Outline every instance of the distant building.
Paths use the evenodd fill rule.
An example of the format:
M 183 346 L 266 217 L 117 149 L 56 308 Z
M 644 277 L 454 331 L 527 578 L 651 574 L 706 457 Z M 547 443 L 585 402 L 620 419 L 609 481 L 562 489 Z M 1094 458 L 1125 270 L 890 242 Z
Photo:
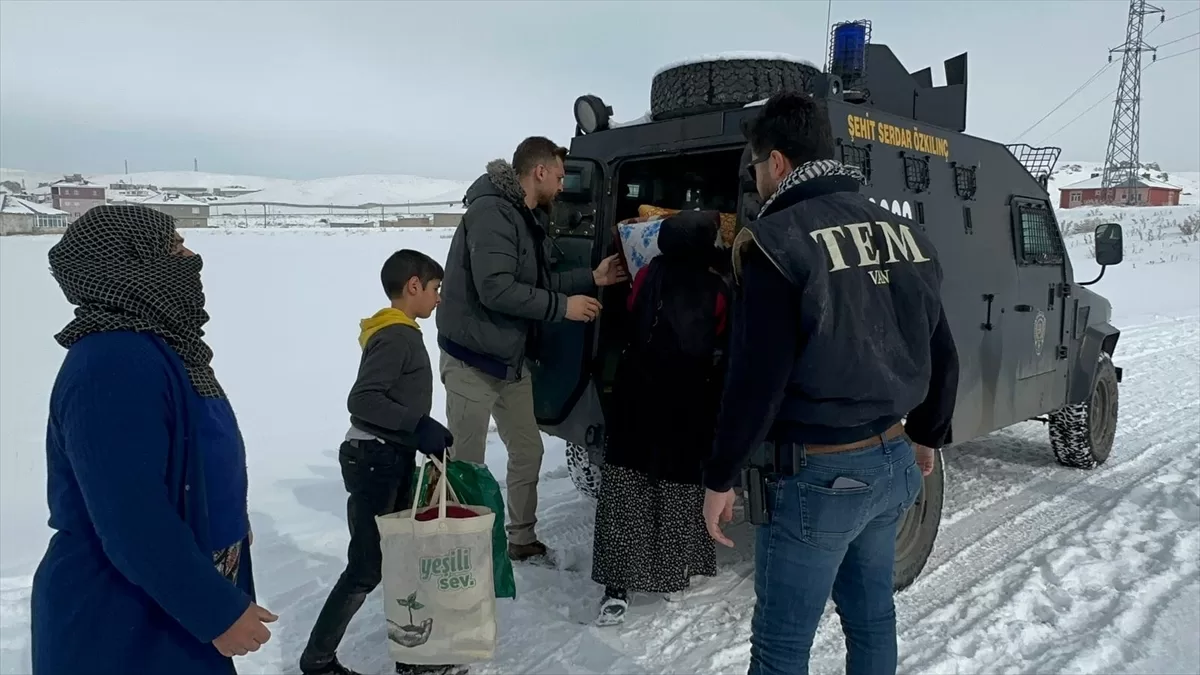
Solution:
M 212 192 L 213 196 L 228 198 L 242 196 L 260 191 L 258 188 L 250 188 L 238 185 L 233 185 L 214 188 Z
M 177 227 L 186 228 L 208 227 L 209 205 L 185 195 L 162 192 L 147 197 L 132 200 L 128 203 L 140 204 L 175 218 Z
M 139 184 L 127 183 L 123 181 L 119 181 L 117 183 L 113 183 L 108 186 L 110 191 L 119 191 L 123 192 L 140 191 L 149 191 L 158 192 L 158 187 L 151 184 Z
M 7 194 L 0 194 L 0 235 L 23 234 L 32 234 L 60 232 L 67 227 L 69 214 L 60 210 Z
M 161 192 L 181 195 L 194 196 L 202 196 L 210 194 L 209 188 L 205 187 L 182 187 L 162 186 Z
M 431 226 L 431 220 L 429 216 L 395 216 L 394 218 L 382 220 L 379 222 L 380 227 L 392 228 L 413 227 L 425 228 Z
M 141 200 L 151 197 L 158 194 L 157 190 L 139 187 L 135 188 L 128 186 L 123 186 L 119 189 L 110 188 L 107 194 L 107 199 L 110 204 L 125 203 L 136 203 Z
M 107 203 L 105 186 L 89 182 L 79 174 L 74 174 L 50 185 L 51 201 L 53 208 L 66 212 L 69 216 L 69 221 L 72 222 L 94 207 Z
M 455 213 L 435 213 L 432 217 L 432 226 L 437 227 L 456 228 L 462 220 L 463 213 L 459 212 Z
M 1147 173 L 1139 176 L 1135 193 L 1131 195 L 1126 187 L 1116 188 L 1114 203 L 1118 205 L 1129 204 L 1141 206 L 1177 206 L 1183 189 L 1152 177 Z M 1102 175 L 1094 172 L 1088 179 L 1060 188 L 1060 209 L 1079 207 L 1101 205 L 1103 197 Z

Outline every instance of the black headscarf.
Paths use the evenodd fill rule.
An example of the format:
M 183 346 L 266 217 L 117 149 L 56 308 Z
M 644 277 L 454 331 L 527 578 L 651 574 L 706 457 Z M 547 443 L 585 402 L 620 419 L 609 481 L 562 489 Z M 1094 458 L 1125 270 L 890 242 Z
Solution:
M 719 212 L 711 210 L 685 210 L 666 218 L 661 225 L 658 237 L 658 246 L 662 256 L 670 258 L 674 261 L 689 262 L 706 269 L 714 259 L 715 243 L 720 224 Z
M 70 225 L 60 241 L 50 249 L 48 257 L 52 273 L 68 301 L 77 306 L 74 319 L 54 339 L 66 349 L 90 333 L 113 331 L 150 332 L 163 338 L 182 358 L 194 388 L 202 397 L 221 398 L 225 395 L 210 366 L 212 351 L 203 339 L 203 327 L 208 320 L 200 274 L 203 263 L 201 257 L 172 254 L 176 223 L 172 217 L 141 205 L 104 205 L 91 209 Z

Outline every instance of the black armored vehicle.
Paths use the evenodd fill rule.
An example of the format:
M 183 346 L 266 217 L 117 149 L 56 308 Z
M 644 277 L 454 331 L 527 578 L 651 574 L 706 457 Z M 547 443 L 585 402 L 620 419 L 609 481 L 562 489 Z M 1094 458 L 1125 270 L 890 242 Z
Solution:
M 1110 322 L 1111 304 L 1077 280 L 1046 188 L 1060 149 L 1003 144 L 965 134 L 967 53 L 944 62 L 946 85 L 934 86 L 929 68 L 910 74 L 886 45 L 869 43 L 869 21 L 835 25 L 825 69 L 785 57 L 735 55 L 674 65 L 654 75 L 650 112 L 638 121 L 619 125 L 611 121 L 612 110 L 597 96 L 580 96 L 575 107 L 577 130 L 569 148 L 563 189 L 552 215 L 553 264 L 557 270 L 593 265 L 618 247 L 615 224 L 639 214 L 639 207 L 715 209 L 736 217 L 737 227 L 756 216 L 760 202 L 746 168 L 749 154 L 742 126 L 768 97 L 781 90 L 803 91 L 827 101 L 839 161 L 858 167 L 865 178 L 862 192 L 908 225 L 924 229 L 937 247 L 945 275 L 943 298 L 962 364 L 951 442 L 960 444 L 1022 421 L 1037 419 L 1048 424 L 1050 449 L 1064 466 L 1089 470 L 1105 462 L 1114 440 L 1120 372 L 1111 359 L 1120 333 Z M 602 314 L 593 324 L 565 323 L 545 326 L 539 359 L 533 366 L 536 414 L 543 431 L 565 440 L 576 461 L 602 464 L 606 414 L 618 356 L 624 345 L 625 287 L 604 289 Z M 941 518 L 944 476 L 940 459 L 898 533 L 895 586 L 908 586 L 922 570 L 932 549 Z M 1122 261 L 1121 226 L 1109 223 L 1095 230 L 1095 257 L 1102 268 Z M 575 481 L 584 492 L 594 487 Z

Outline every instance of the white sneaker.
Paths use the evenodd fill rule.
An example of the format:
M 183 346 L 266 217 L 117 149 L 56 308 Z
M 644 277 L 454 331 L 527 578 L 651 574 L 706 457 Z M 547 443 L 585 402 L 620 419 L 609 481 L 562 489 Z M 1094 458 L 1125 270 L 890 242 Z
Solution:
M 622 624 L 625 618 L 625 614 L 628 607 L 628 601 L 623 599 L 613 598 L 605 596 L 599 614 L 594 625 L 601 626 L 612 626 Z

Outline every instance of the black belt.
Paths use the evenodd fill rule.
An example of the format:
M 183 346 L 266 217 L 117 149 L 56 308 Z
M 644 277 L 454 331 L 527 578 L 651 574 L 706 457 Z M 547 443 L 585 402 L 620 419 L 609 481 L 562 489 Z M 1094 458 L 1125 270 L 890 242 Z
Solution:
M 348 439 L 345 442 L 355 449 L 372 449 L 380 447 L 395 449 L 414 450 L 417 447 L 383 439 L 367 440 L 369 439 Z
M 437 344 L 451 357 L 479 370 L 492 377 L 504 381 L 513 381 L 519 379 L 521 372 L 501 361 L 487 355 L 481 354 L 439 335 Z

